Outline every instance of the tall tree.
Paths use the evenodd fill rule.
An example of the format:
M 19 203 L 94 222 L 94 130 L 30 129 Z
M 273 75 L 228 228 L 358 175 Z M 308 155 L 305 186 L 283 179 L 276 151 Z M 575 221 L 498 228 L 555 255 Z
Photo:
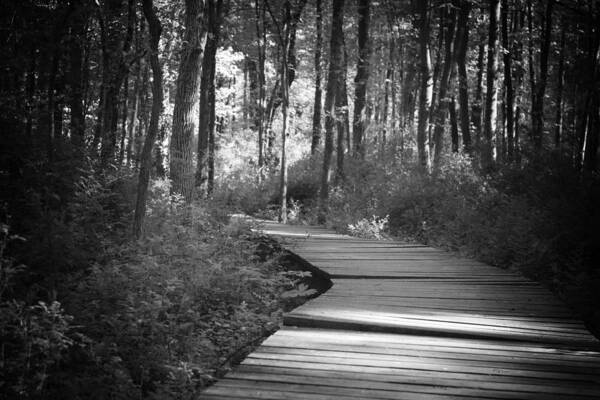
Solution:
M 281 147 L 280 168 L 280 186 L 279 194 L 281 199 L 279 221 L 283 223 L 287 223 L 287 154 L 286 144 L 288 132 L 289 87 L 295 75 L 296 61 L 294 49 L 297 25 L 307 0 L 295 0 L 293 5 L 291 0 L 285 0 L 282 11 L 283 15 L 280 20 L 276 17 L 268 1 L 264 0 L 277 31 L 277 35 L 281 51 L 281 60 L 279 80 L 281 82 L 279 90 L 280 97 L 277 102 L 281 105 L 282 117 Z M 279 106 L 274 103 L 271 111 L 273 111 Z M 273 95 L 272 99 L 276 99 Z
M 257 46 L 258 61 L 257 72 L 257 83 L 258 89 L 257 104 L 257 110 L 255 120 L 255 125 L 258 131 L 258 164 L 259 172 L 258 179 L 261 180 L 262 178 L 264 163 L 264 157 L 265 103 L 266 92 L 265 89 L 265 69 L 266 47 L 266 30 L 265 26 L 266 12 L 266 4 L 264 0 L 259 8 L 259 0 L 255 0 L 254 6 L 255 10 L 255 23 Z
M 296 52 L 296 37 L 298 24 L 307 0 L 294 0 L 289 3 L 290 12 L 286 14 L 285 10 L 288 6 L 284 1 L 283 5 L 284 19 L 276 24 L 276 29 L 279 31 L 278 36 L 279 47 L 283 49 L 281 38 L 284 24 L 288 26 L 288 34 L 289 42 L 287 46 L 287 52 L 284 56 L 283 51 L 280 53 L 281 61 L 285 55 L 288 75 L 287 80 L 287 88 L 284 88 L 288 92 L 295 79 L 297 63 Z M 265 114 L 266 118 L 266 124 L 265 129 L 267 133 L 267 150 L 269 158 L 271 158 L 275 135 L 272 129 L 273 120 L 278 109 L 283 103 L 284 90 L 281 83 L 281 73 L 278 77 L 273 87 L 269 101 L 267 105 Z M 271 15 L 276 21 L 271 7 L 269 1 L 265 0 L 265 4 Z
M 534 142 L 536 149 L 541 149 L 543 140 L 544 120 L 544 99 L 547 82 L 548 68 L 548 62 L 550 45 L 552 28 L 552 17 L 554 0 L 547 0 L 543 26 L 542 42 L 540 52 L 540 71 L 537 82 L 535 86 L 535 94 L 532 103 L 532 130 Z
M 451 6 L 443 15 L 445 28 L 444 37 L 444 63 L 440 80 L 438 102 L 434 117 L 434 121 L 435 125 L 433 138 L 434 142 L 434 159 L 433 161 L 435 170 L 440 166 L 443 147 L 443 135 L 450 103 L 448 95 L 448 88 L 450 81 L 450 74 L 454 64 L 454 34 L 456 23 L 455 9 Z
M 430 170 L 430 161 L 428 133 L 430 116 L 430 111 L 433 94 L 433 85 L 432 66 L 430 46 L 430 31 L 429 10 L 430 2 L 427 0 L 417 2 L 419 34 L 418 40 L 419 44 L 420 81 L 419 96 L 419 105 L 417 135 L 417 147 L 419 163 L 424 170 Z
M 478 54 L 476 68 L 476 86 L 474 99 L 472 107 L 472 115 L 471 119 L 474 127 L 474 144 L 478 151 L 481 147 L 481 139 L 483 135 L 483 123 L 482 118 L 484 85 L 486 84 L 483 80 L 485 66 L 485 53 L 486 45 L 482 42 L 480 42 L 478 50 Z
M 85 118 L 83 106 L 83 59 L 84 51 L 85 29 L 89 16 L 87 7 L 84 5 L 83 0 L 72 0 L 70 6 L 74 9 L 71 14 L 71 32 L 70 51 L 69 56 L 70 60 L 69 69 L 70 101 L 70 110 L 71 138 L 74 144 L 80 147 L 84 145 L 85 123 Z
M 204 4 L 204 0 L 185 0 L 185 31 L 180 64 L 177 77 L 175 103 L 173 113 L 173 123 L 170 147 L 170 178 L 172 182 L 172 192 L 182 195 L 187 202 L 191 202 L 194 194 L 194 172 L 192 143 L 196 128 L 196 118 L 194 110 L 198 102 L 198 93 L 199 79 L 202 56 L 207 34 L 202 23 Z
M 493 150 L 495 141 L 497 137 L 497 111 L 498 89 L 498 49 L 499 45 L 498 34 L 498 24 L 501 6 L 500 0 L 491 0 L 489 8 L 489 21 L 488 52 L 486 86 L 487 87 L 484 115 L 484 133 L 482 138 L 481 153 L 481 163 L 483 168 L 487 169 L 491 167 L 493 162 Z
M 324 222 L 327 209 L 327 203 L 329 194 L 330 172 L 331 161 L 333 150 L 333 132 L 335 124 L 335 111 L 336 97 L 343 78 L 343 39 L 344 4 L 345 0 L 333 0 L 331 29 L 330 42 L 330 58 L 327 82 L 325 103 L 324 107 L 325 119 L 325 137 L 323 161 L 319 199 L 320 203 L 319 218 L 320 222 Z
M 557 74 L 557 82 L 556 105 L 554 139 L 554 144 L 556 148 L 560 147 L 561 143 L 563 120 L 563 92 L 565 73 L 565 34 L 566 28 L 563 26 L 561 30 L 560 49 Z
M 348 98 L 347 91 L 347 64 L 348 56 L 344 38 L 343 35 L 341 38 L 343 49 L 342 78 L 335 97 L 335 104 L 336 114 L 335 118 L 336 122 L 337 137 L 336 158 L 336 171 L 334 183 L 337 185 L 345 179 L 344 168 L 344 160 L 345 146 L 344 141 L 348 138 L 349 134 Z
M 370 0 L 359 0 L 358 7 L 358 46 L 359 50 L 357 64 L 357 70 L 355 80 L 355 94 L 353 120 L 353 133 L 354 153 L 364 158 L 365 151 L 364 144 L 364 135 L 366 123 L 366 93 L 369 76 L 371 49 L 369 38 L 370 12 Z
M 514 156 L 514 95 L 512 75 L 512 59 L 513 55 L 511 53 L 512 46 L 509 40 L 508 19 L 508 0 L 502 0 L 501 7 L 501 23 L 502 41 L 503 53 L 504 75 L 505 98 L 504 105 L 504 113 L 506 121 L 507 155 L 509 160 L 512 160 Z
M 315 55 L 314 61 L 315 73 L 315 90 L 313 110 L 312 138 L 311 145 L 311 154 L 314 155 L 317 149 L 321 139 L 321 119 L 322 97 L 321 78 L 322 72 L 321 63 L 322 33 L 322 0 L 316 0 L 316 32 Z
M 158 131 L 159 119 L 162 112 L 163 92 L 163 88 L 162 70 L 159 61 L 159 43 L 162 30 L 161 23 L 156 14 L 152 0 L 143 0 L 142 3 L 143 12 L 148 23 L 149 33 L 149 55 L 153 78 L 152 91 L 152 107 L 150 121 L 142 152 L 135 211 L 133 226 L 133 232 L 135 237 L 139 238 L 142 234 L 145 215 L 151 165 L 152 167 L 152 150 L 155 144 Z
M 223 0 L 206 0 L 206 8 L 205 12 L 207 28 L 207 38 L 202 63 L 199 102 L 199 120 L 198 141 L 196 175 L 196 185 L 199 189 L 206 181 L 206 191 L 209 195 L 214 184 L 214 144 L 215 106 L 214 102 L 215 90 L 216 53 L 218 48 L 223 10 Z
M 124 0 L 106 0 L 103 4 L 103 11 L 101 15 L 102 41 L 103 41 L 102 62 L 103 66 L 102 85 L 103 94 L 102 99 L 102 109 L 100 126 L 101 142 L 101 162 L 106 165 L 114 160 L 117 141 L 119 113 L 118 107 L 124 80 L 129 71 L 131 45 L 133 37 L 137 2 L 133 0 L 127 0 L 127 12 L 124 12 Z
M 469 16 L 472 6 L 469 0 L 458 0 L 459 12 L 457 24 L 456 42 L 455 46 L 456 56 L 456 60 L 458 75 L 458 92 L 460 112 L 460 124 L 463 142 L 462 140 L 464 150 L 467 154 L 471 154 L 472 146 L 470 127 L 470 117 L 468 85 L 467 62 L 466 58 L 467 54 L 469 33 L 469 25 L 468 27 Z

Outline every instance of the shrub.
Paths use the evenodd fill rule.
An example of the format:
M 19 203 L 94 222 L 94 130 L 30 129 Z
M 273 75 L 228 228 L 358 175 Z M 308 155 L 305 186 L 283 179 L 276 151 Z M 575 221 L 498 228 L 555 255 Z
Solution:
M 364 218 L 358 221 L 354 224 L 348 224 L 348 230 L 351 235 L 364 238 L 375 239 L 379 240 L 383 239 L 383 233 L 385 228 L 388 223 L 388 216 L 381 218 L 376 217 L 378 216 L 373 215 L 371 220 L 370 220 Z

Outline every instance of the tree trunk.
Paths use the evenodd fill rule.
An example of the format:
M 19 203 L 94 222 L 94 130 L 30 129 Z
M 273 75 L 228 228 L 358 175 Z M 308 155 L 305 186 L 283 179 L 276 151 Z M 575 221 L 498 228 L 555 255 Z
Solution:
M 344 39 L 343 35 L 341 39 L 344 50 L 343 55 L 342 76 L 339 88 L 336 94 L 335 106 L 336 110 L 336 127 L 337 133 L 336 164 L 335 185 L 339 184 L 345 179 L 344 168 L 344 156 L 345 150 L 344 141 L 349 135 L 349 122 L 348 111 L 347 88 L 346 82 L 347 80 L 347 62 L 348 58 Z
M 208 143 L 208 151 L 207 180 L 207 195 L 210 196 L 213 192 L 214 188 L 215 170 L 216 133 L 215 131 L 216 127 L 216 112 L 215 108 L 216 102 L 216 91 L 215 82 L 216 66 L 213 66 L 210 71 L 211 75 L 210 80 L 212 84 L 209 89 L 209 94 L 208 98 L 209 104 L 209 108 Z
M 160 115 L 162 111 L 163 92 L 162 85 L 162 71 L 159 63 L 158 50 L 159 42 L 162 29 L 160 21 L 157 16 L 153 7 L 152 0 L 143 0 L 142 5 L 144 14 L 148 22 L 150 36 L 149 45 L 150 50 L 149 57 L 153 75 L 152 96 L 152 108 L 150 121 L 142 152 L 136 203 L 133 227 L 134 236 L 137 238 L 141 237 L 143 230 L 150 173 L 152 162 L 152 150 L 154 146 L 158 130 L 158 126 Z
M 295 49 L 297 26 L 304 8 L 306 4 L 307 0 L 299 0 L 292 9 L 290 4 L 290 12 L 288 16 L 289 19 L 282 22 L 289 25 L 289 44 L 286 56 L 288 65 L 288 70 L 287 89 L 288 91 L 295 79 L 297 61 L 295 53 Z M 272 124 L 278 108 L 282 105 L 283 99 L 283 89 L 281 85 L 281 77 L 278 77 L 271 94 L 271 97 L 268 103 L 266 112 L 267 150 L 268 156 L 272 156 L 272 150 L 275 138 L 275 135 L 272 130 Z M 266 1 L 267 8 L 269 8 L 269 3 Z
M 490 5 L 489 19 L 488 56 L 486 84 L 487 88 L 484 117 L 484 134 L 482 139 L 481 156 L 481 163 L 484 170 L 489 169 L 493 163 L 493 152 L 495 141 L 497 138 L 497 128 L 496 123 L 497 115 L 498 87 L 497 83 L 498 77 L 498 22 L 500 15 L 500 0 L 491 0 Z
M 289 88 L 288 84 L 289 74 L 288 54 L 291 43 L 290 33 L 291 13 L 291 6 L 289 0 L 286 0 L 284 7 L 285 14 L 282 31 L 279 32 L 281 42 L 282 54 L 282 59 L 280 73 L 281 73 L 282 115 L 281 149 L 280 170 L 280 185 L 279 189 L 280 199 L 280 207 L 279 222 L 283 223 L 287 223 L 287 180 L 288 180 L 286 143 L 287 135 L 289 96 Z
M 207 35 L 201 24 L 204 0 L 185 0 L 186 12 L 184 42 L 177 80 L 177 89 L 173 114 L 173 123 L 170 150 L 170 177 L 172 181 L 172 192 L 183 196 L 188 203 L 192 201 L 194 192 L 194 172 L 192 143 L 196 128 L 194 110 L 198 102 L 198 92 L 199 76 L 203 50 Z
M 125 142 L 127 135 L 128 106 L 129 86 L 129 77 L 127 76 L 124 81 L 123 86 L 123 92 L 121 95 L 121 105 L 122 109 L 121 114 L 121 135 L 119 149 L 118 166 L 122 166 L 125 156 Z
M 83 63 L 83 48 L 82 44 L 85 34 L 85 26 L 88 18 L 87 11 L 84 6 L 82 0 L 73 0 L 70 6 L 74 8 L 72 13 L 71 22 L 71 36 L 69 56 L 70 61 L 69 74 L 68 76 L 70 89 L 70 118 L 71 140 L 76 147 L 80 147 L 84 145 L 85 123 L 85 118 L 83 106 L 83 83 L 82 79 Z
M 439 88 L 439 97 L 437 106 L 434 117 L 435 122 L 434 135 L 434 169 L 437 170 L 440 166 L 443 147 L 443 134 L 446 122 L 447 112 L 450 106 L 450 102 L 447 95 L 451 71 L 454 64 L 454 33 L 456 21 L 454 8 L 451 8 L 447 16 L 445 35 L 444 63 Z
M 429 171 L 431 166 L 430 161 L 428 133 L 430 115 L 430 111 L 433 94 L 433 83 L 431 59 L 431 55 L 429 41 L 430 34 L 429 13 L 429 1 L 418 1 L 419 27 L 419 53 L 421 76 L 420 80 L 418 124 L 417 133 L 417 147 L 419 163 L 423 170 Z
M 315 57 L 314 61 L 315 71 L 315 91 L 313 117 L 312 133 L 311 150 L 311 155 L 315 154 L 321 139 L 321 116 L 322 100 L 321 77 L 322 73 L 321 62 L 322 34 L 322 0 L 316 0 L 316 30 Z
M 128 130 L 127 134 L 128 138 L 126 148 L 126 166 L 132 166 L 133 154 L 134 134 L 137 130 L 138 122 L 138 116 L 141 93 L 142 68 L 141 64 L 142 60 L 137 62 L 136 71 L 136 77 L 135 79 L 132 97 L 133 102 L 132 107 L 129 124 L 127 125 Z
M 355 95 L 353 121 L 353 132 L 354 154 L 363 157 L 365 156 L 364 136 L 366 125 L 366 118 L 365 111 L 367 86 L 369 77 L 369 68 L 371 49 L 369 38 L 370 12 L 370 0 L 359 0 L 358 7 L 358 51 L 357 70 L 355 80 Z
M 478 51 L 477 65 L 476 88 L 475 96 L 472 108 L 472 123 L 473 121 L 475 135 L 474 139 L 476 150 L 481 151 L 481 139 L 483 135 L 483 123 L 482 119 L 483 101 L 483 91 L 484 87 L 483 74 L 485 67 L 485 44 L 481 41 Z
M 512 80 L 512 54 L 511 52 L 512 46 L 509 40 L 508 23 L 508 0 L 502 0 L 501 24 L 502 36 L 504 75 L 505 99 L 504 113 L 506 121 L 507 154 L 509 162 L 513 160 L 514 156 L 514 94 Z
M 104 90 L 101 131 L 101 162 L 105 166 L 114 161 L 115 151 L 117 143 L 119 110 L 118 109 L 122 84 L 124 79 L 128 72 L 128 67 L 125 61 L 125 55 L 129 52 L 133 33 L 136 1 L 128 0 L 128 17 L 125 27 L 123 20 L 123 0 L 107 0 L 104 4 L 103 43 L 103 76 L 102 85 Z M 127 31 L 124 38 L 123 31 Z
M 393 31 L 390 30 L 388 40 L 388 59 L 385 78 L 384 91 L 384 99 L 382 129 L 382 139 L 380 145 L 380 152 L 383 158 L 385 155 L 385 147 L 387 142 L 390 123 L 393 124 L 394 118 L 394 112 L 392 111 L 390 116 L 390 103 L 392 106 L 392 110 L 394 107 L 395 98 L 394 75 L 395 62 L 394 58 L 395 46 L 395 41 L 393 35 Z
M 207 0 L 206 12 L 207 14 L 207 35 L 206 44 L 202 61 L 199 102 L 199 122 L 197 155 L 196 186 L 200 191 L 206 181 L 206 193 L 209 194 L 208 186 L 212 187 L 214 182 L 209 182 L 209 169 L 210 159 L 214 160 L 214 154 L 211 154 L 211 147 L 214 153 L 214 132 L 209 128 L 214 127 L 214 102 L 215 82 L 216 56 L 219 40 L 223 0 Z M 213 146 L 210 145 L 212 135 Z
M 264 163 L 264 129 L 265 99 L 265 70 L 266 38 L 265 20 L 266 6 L 263 0 L 262 11 L 259 11 L 259 5 L 258 0 L 255 0 L 255 11 L 256 19 L 255 19 L 257 43 L 258 59 L 258 68 L 257 72 L 258 78 L 258 91 L 256 124 L 258 131 L 258 164 L 259 172 L 258 176 L 259 182 L 262 178 Z
M 458 153 L 459 149 L 459 144 L 458 125 L 456 111 L 456 105 L 455 98 L 453 95 L 448 105 L 449 106 L 450 118 L 451 133 L 452 153 Z
M 541 150 L 543 142 L 544 120 L 544 99 L 547 82 L 548 65 L 548 61 L 551 37 L 552 21 L 552 15 L 554 0 L 547 0 L 543 28 L 543 32 L 540 56 L 540 72 L 537 83 L 535 87 L 535 95 L 532 104 L 532 131 L 534 140 L 534 144 L 537 150 Z
M 583 77 L 583 80 L 588 82 L 588 94 L 586 103 L 587 109 L 587 124 L 582 124 L 585 128 L 585 132 L 582 136 L 582 152 L 580 153 L 582 158 L 582 165 L 584 170 L 590 172 L 596 171 L 598 167 L 598 152 L 600 141 L 600 88 L 598 84 L 600 77 L 600 66 L 598 63 L 598 55 L 600 51 L 600 32 L 597 28 L 599 20 L 598 16 L 594 21 L 596 28 L 590 28 L 587 33 L 587 56 L 585 62 L 587 76 Z
M 326 216 L 330 177 L 330 167 L 333 150 L 333 131 L 335 124 L 335 113 L 336 95 L 338 92 L 343 75 L 342 67 L 343 61 L 343 39 L 344 0 L 333 0 L 331 32 L 330 39 L 330 58 L 324 110 L 325 116 L 325 137 L 323 161 L 323 167 L 321 176 L 319 222 L 324 223 Z
M 593 172 L 597 169 L 598 163 L 598 153 L 600 138 L 600 96 L 598 88 L 594 88 L 592 91 L 589 107 L 587 128 L 585 136 L 583 152 L 583 167 L 585 171 Z
M 514 77 L 514 86 L 515 90 L 514 109 L 514 160 L 519 164 L 521 159 L 520 146 L 520 132 L 523 88 L 524 76 L 525 72 L 523 63 L 519 63 L 515 66 Z M 517 10 L 513 18 L 513 34 L 519 38 L 524 22 L 524 15 L 521 10 Z M 523 51 L 523 44 L 522 40 L 514 40 L 514 59 L 519 61 L 522 57 Z
M 565 49 L 565 29 L 564 25 L 561 31 L 560 48 L 560 52 L 558 64 L 557 79 L 556 106 L 554 144 L 555 148 L 560 148 L 561 143 L 563 120 L 562 107 L 563 91 L 565 71 L 564 72 Z
M 471 7 L 471 3 L 467 0 L 461 0 L 459 3 L 459 10 L 455 49 L 456 53 L 456 60 L 459 85 L 458 92 L 460 112 L 460 124 L 463 141 L 463 148 L 466 154 L 471 154 L 472 146 L 470 127 L 469 101 L 468 86 L 468 78 L 466 60 L 468 45 L 468 38 L 469 34 L 468 23 Z

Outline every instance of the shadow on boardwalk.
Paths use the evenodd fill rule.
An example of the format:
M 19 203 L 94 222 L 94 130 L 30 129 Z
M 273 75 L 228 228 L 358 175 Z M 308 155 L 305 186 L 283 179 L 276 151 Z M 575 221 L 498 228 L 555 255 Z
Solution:
M 269 338 L 237 368 L 203 394 L 203 399 L 338 399 L 353 398 L 376 399 L 591 399 L 600 398 L 600 344 L 560 301 L 539 285 L 515 274 L 429 247 L 392 241 L 381 242 L 349 237 L 320 227 L 290 226 L 267 222 L 263 228 L 264 233 L 283 239 L 286 248 L 334 283 L 327 292 L 287 314 L 284 319 L 285 327 Z

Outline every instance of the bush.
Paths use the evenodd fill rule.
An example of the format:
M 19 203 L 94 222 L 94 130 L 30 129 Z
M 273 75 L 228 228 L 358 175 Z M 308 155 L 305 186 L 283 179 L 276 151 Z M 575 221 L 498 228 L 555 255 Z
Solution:
M 348 225 L 348 230 L 351 235 L 363 238 L 375 239 L 379 240 L 383 239 L 383 232 L 386 227 L 388 223 L 388 216 L 381 218 L 376 217 L 378 216 L 373 215 L 372 219 L 370 220 L 364 218 L 358 221 L 357 223 Z

